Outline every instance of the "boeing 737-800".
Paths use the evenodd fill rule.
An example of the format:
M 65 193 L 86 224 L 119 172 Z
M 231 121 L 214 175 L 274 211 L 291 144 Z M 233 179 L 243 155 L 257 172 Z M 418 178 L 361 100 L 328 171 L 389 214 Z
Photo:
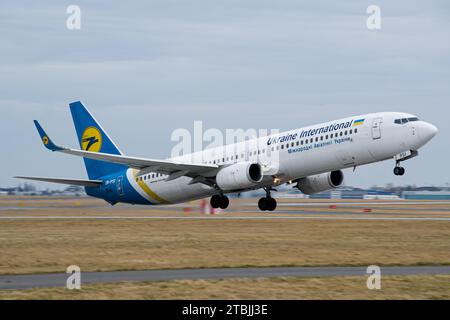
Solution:
M 88 195 L 106 200 L 109 204 L 124 203 L 154 205 L 171 204 L 209 197 L 212 207 L 226 209 L 230 203 L 226 194 L 236 193 L 263 188 L 267 194 L 257 202 L 260 210 L 274 211 L 278 203 L 270 194 L 274 187 L 288 182 L 306 194 L 312 194 L 338 187 L 342 184 L 344 177 L 342 169 L 349 168 L 391 159 L 395 162 L 394 175 L 403 175 L 405 170 L 400 163 L 418 155 L 418 150 L 434 137 L 438 130 L 434 125 L 421 120 L 415 115 L 397 112 L 374 113 L 341 119 L 210 149 L 165 160 L 159 160 L 127 156 L 122 153 L 103 128 L 79 101 L 69 104 L 81 149 L 73 149 L 59 146 L 54 143 L 36 120 L 35 124 L 45 147 L 52 151 L 83 157 L 89 180 L 36 177 L 16 177 L 34 180 L 84 186 Z

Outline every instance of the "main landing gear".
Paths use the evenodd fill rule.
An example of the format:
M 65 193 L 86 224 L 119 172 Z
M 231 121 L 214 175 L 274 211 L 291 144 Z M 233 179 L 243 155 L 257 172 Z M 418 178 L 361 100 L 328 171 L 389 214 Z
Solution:
M 277 203 L 275 199 L 271 197 L 270 193 L 271 189 L 272 188 L 268 187 L 263 189 L 266 191 L 266 197 L 260 198 L 258 202 L 258 206 L 261 211 L 273 211 L 276 209 L 277 205 Z
M 211 207 L 216 208 L 226 209 L 228 207 L 229 203 L 229 199 L 228 197 L 224 195 L 220 195 L 216 194 L 211 197 L 210 202 Z
M 398 162 L 397 161 L 396 166 L 393 171 L 394 173 L 394 175 L 399 176 L 403 176 L 405 173 L 405 168 L 404 168 L 400 166 L 400 162 Z

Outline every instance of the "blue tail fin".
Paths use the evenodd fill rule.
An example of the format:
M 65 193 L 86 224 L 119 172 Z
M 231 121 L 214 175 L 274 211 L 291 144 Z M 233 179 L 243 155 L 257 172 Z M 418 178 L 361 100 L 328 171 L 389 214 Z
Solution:
M 121 155 L 121 152 L 101 126 L 84 106 L 81 102 L 77 101 L 69 104 L 71 112 L 81 149 L 93 152 L 98 152 Z M 102 161 L 84 158 L 84 160 L 89 179 L 96 179 L 103 176 L 126 169 L 124 165 L 110 163 Z

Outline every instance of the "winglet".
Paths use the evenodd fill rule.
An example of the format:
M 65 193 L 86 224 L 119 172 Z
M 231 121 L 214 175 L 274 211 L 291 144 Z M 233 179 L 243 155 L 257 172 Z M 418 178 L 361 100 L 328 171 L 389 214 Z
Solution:
M 62 150 L 64 149 L 60 147 L 56 145 L 55 145 L 43 129 L 37 120 L 34 120 L 34 123 L 38 131 L 40 136 L 43 143 L 46 148 L 52 151 L 57 151 Z

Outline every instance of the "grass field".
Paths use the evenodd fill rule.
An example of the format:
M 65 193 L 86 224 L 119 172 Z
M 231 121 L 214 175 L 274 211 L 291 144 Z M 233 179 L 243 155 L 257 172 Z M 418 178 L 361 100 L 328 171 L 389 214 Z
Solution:
M 83 271 L 128 270 L 139 269 L 258 266 L 290 266 L 367 265 L 371 264 L 390 265 L 450 264 L 450 223 L 439 221 L 383 221 L 321 220 L 171 220 L 164 219 L 146 220 L 0 220 L 0 274 L 12 274 L 62 272 L 70 265 L 79 265 Z M 100 210 L 96 208 L 75 208 L 46 208 L 14 213 L 19 216 L 39 213 L 65 215 L 91 215 Z M 134 211 L 149 215 L 173 214 L 159 211 L 146 212 L 140 209 L 129 208 L 109 210 L 109 215 L 130 211 Z
M 102 284 L 81 286 L 81 290 L 70 290 L 63 288 L 45 288 L 28 290 L 0 291 L 0 299 L 450 299 L 450 276 L 387 276 L 382 278 L 380 290 L 368 290 L 366 286 L 366 277 L 331 277 L 311 278 L 287 277 L 248 279 L 200 280 L 186 280 L 155 282 L 127 282 L 112 284 Z
M 233 220 L 207 219 L 203 220 L 172 220 L 164 218 L 148 220 L 116 219 L 95 220 L 57 219 L 0 219 L 0 274 L 18 274 L 64 272 L 69 265 L 78 265 L 84 271 L 137 270 L 149 269 L 266 266 L 367 266 L 373 264 L 381 266 L 394 265 L 450 265 L 450 221 L 324 220 L 251 219 Z M 392 277 L 384 277 L 383 290 L 375 292 L 365 289 L 365 277 L 300 278 L 194 280 L 142 283 L 103 284 L 84 286 L 82 292 L 71 292 L 56 288 L 10 291 L 0 291 L 0 298 L 189 298 L 240 298 L 244 299 L 283 298 L 337 298 L 350 299 L 393 298 L 450 298 L 449 276 L 412 276 Z M 30 199 L 2 198 L 0 202 L 0 217 L 53 216 L 199 216 L 198 211 L 184 212 L 182 207 L 154 208 L 125 206 L 109 207 L 101 201 L 89 199 Z M 435 205 L 428 203 L 407 207 L 394 203 L 386 205 L 371 205 L 374 213 L 364 214 L 359 206 L 346 208 L 343 204 L 332 210 L 324 201 L 324 205 L 288 208 L 299 214 L 304 210 L 326 214 L 345 210 L 356 216 L 450 216 L 450 205 Z M 249 208 L 235 207 L 223 214 L 230 216 L 261 216 L 265 213 L 242 213 Z

